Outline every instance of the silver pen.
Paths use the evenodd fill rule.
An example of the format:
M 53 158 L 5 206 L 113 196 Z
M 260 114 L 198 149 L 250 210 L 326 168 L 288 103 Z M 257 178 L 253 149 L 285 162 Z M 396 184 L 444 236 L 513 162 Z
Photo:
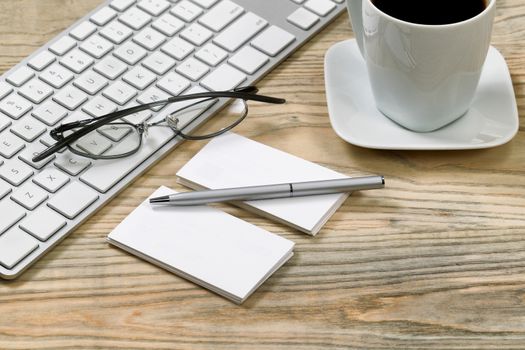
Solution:
M 359 177 L 317 181 L 256 186 L 199 191 L 180 193 L 153 198 L 150 199 L 150 203 L 157 204 L 168 204 L 178 206 L 182 206 L 199 205 L 218 202 L 237 201 L 256 200 L 284 198 L 328 194 L 374 189 L 384 188 L 385 181 L 383 176 L 368 176 L 366 177 Z

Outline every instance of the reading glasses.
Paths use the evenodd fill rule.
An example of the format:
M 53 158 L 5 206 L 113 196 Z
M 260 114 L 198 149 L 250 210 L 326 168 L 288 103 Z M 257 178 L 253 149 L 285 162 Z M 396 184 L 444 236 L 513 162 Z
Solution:
M 57 142 L 33 158 L 33 162 L 41 161 L 66 147 L 74 154 L 93 159 L 116 159 L 132 155 L 140 149 L 150 127 L 169 127 L 174 131 L 175 135 L 187 140 L 201 140 L 213 138 L 230 130 L 243 121 L 248 113 L 247 101 L 257 101 L 266 103 L 279 104 L 285 103 L 284 99 L 266 96 L 257 94 L 259 90 L 254 86 L 247 86 L 226 91 L 210 92 L 205 92 L 171 97 L 167 99 L 139 105 L 97 117 L 75 121 L 63 124 L 51 130 L 49 135 Z M 214 130 L 201 134 L 197 132 L 185 133 L 183 129 L 207 110 L 221 98 L 241 101 L 242 110 L 235 110 L 229 109 L 217 114 L 213 117 L 214 123 Z M 134 124 L 133 119 L 140 119 L 140 113 L 152 109 L 160 109 L 173 103 L 178 103 L 179 108 L 162 119 L 153 122 L 143 121 Z

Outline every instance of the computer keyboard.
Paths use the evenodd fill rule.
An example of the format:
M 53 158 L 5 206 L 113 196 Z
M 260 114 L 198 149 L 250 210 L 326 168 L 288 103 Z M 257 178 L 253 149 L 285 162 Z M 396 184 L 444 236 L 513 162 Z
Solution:
M 227 90 L 241 85 L 254 84 L 325 26 L 345 9 L 345 0 L 112 0 L 104 3 L 0 77 L 0 277 L 7 279 L 15 278 L 58 243 L 132 181 L 181 142 L 169 128 L 151 128 L 142 148 L 132 156 L 115 160 L 94 160 L 80 157 L 66 150 L 37 163 L 32 162 L 33 156 L 56 142 L 48 135 L 51 129 L 63 123 L 102 115 L 140 103 L 151 102 L 174 95 L 205 91 Z M 188 131 L 197 127 L 221 109 L 226 102 L 212 104 L 204 113 L 191 117 L 185 127 Z M 170 106 L 158 111 L 146 111 L 125 118 L 131 122 L 158 120 L 170 113 Z M 118 138 L 102 134 L 113 147 L 118 147 Z

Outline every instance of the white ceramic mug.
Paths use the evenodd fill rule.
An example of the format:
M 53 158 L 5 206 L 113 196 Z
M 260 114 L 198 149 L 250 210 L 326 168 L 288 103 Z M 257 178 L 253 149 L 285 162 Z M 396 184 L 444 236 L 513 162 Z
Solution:
M 385 115 L 399 124 L 414 131 L 425 132 L 440 128 L 452 122 L 467 112 L 474 98 L 481 72 L 489 47 L 496 0 L 487 0 L 487 5 L 483 12 L 472 18 L 456 23 L 440 25 L 425 25 L 412 23 L 397 19 L 381 11 L 369 0 L 347 0 L 348 9 L 351 17 L 352 25 L 360 50 L 367 64 L 369 77 L 377 108 Z

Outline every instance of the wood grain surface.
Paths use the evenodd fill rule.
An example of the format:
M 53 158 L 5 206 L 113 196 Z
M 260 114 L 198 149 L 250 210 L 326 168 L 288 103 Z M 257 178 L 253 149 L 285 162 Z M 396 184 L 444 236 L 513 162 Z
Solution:
M 385 174 L 387 189 L 353 194 L 315 238 L 234 207 L 220 205 L 225 211 L 296 242 L 295 256 L 240 307 L 202 288 L 107 245 L 105 237 L 132 209 L 161 184 L 180 189 L 174 175 L 205 143 L 186 142 L 129 187 L 17 280 L 0 282 L 0 349 L 493 349 L 525 349 L 525 131 L 522 126 L 515 138 L 506 145 L 488 150 L 432 152 L 371 150 L 353 146 L 338 138 L 329 124 L 323 77 L 323 55 L 332 44 L 353 37 L 346 12 L 258 84 L 263 93 L 287 98 L 287 104 L 280 107 L 253 104 L 250 116 L 235 131 L 253 139 L 349 175 Z M 7 70 L 99 4 L 101 0 L 0 0 L 0 74 Z M 512 76 L 522 125 L 525 120 L 525 2 L 521 0 L 499 0 L 492 42 L 505 56 Z

